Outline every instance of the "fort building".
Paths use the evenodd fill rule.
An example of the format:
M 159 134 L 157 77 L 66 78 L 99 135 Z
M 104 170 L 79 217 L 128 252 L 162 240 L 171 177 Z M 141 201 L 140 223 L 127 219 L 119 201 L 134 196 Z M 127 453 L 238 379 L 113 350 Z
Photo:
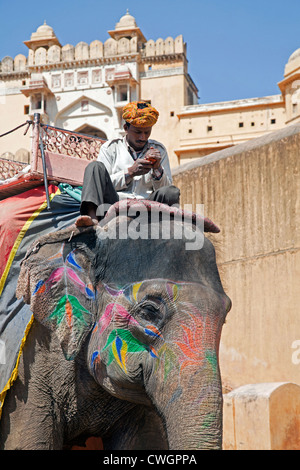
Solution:
M 182 36 L 153 39 L 146 39 L 133 16 L 128 12 L 115 24 L 115 29 L 108 31 L 108 38 L 103 42 L 97 39 L 90 43 L 80 42 L 76 45 L 61 44 L 52 27 L 44 23 L 24 42 L 28 49 L 28 56 L 19 53 L 15 58 L 3 57 L 0 66 L 0 135 L 32 118 L 34 113 L 39 112 L 43 123 L 69 130 L 97 136 L 106 139 L 115 138 L 124 134 L 121 114 L 123 106 L 130 101 L 140 99 L 150 101 L 159 111 L 160 117 L 152 133 L 153 138 L 164 143 L 167 148 L 172 168 L 197 158 L 283 128 L 300 120 L 300 48 L 290 56 L 285 67 L 283 79 L 278 83 L 279 93 L 275 95 L 215 103 L 200 104 L 197 88 L 188 72 L 187 46 Z M 6 135 L 0 139 L 0 157 L 29 162 L 30 135 L 19 132 Z
M 108 32 L 109 36 L 105 43 L 95 40 L 89 44 L 81 42 L 74 46 L 70 44 L 62 45 L 51 27 L 45 23 L 38 28 L 25 43 L 28 48 L 28 57 L 20 54 L 14 58 L 4 57 L 1 62 L 0 83 L 0 106 L 5 111 L 0 113 L 0 134 L 15 127 L 28 119 L 32 119 L 34 113 L 40 112 L 42 123 L 107 139 L 115 138 L 123 135 L 122 109 L 128 102 L 139 99 L 147 100 L 159 110 L 160 118 L 152 137 L 166 144 L 171 160 L 173 155 L 173 166 L 177 164 L 177 157 L 173 150 L 174 137 L 177 133 L 178 121 L 177 115 L 181 107 L 198 103 L 198 91 L 188 72 L 188 63 L 186 55 L 186 45 L 181 34 L 175 38 L 169 37 L 165 39 L 147 40 L 137 25 L 134 17 L 127 12 L 116 25 L 115 29 Z M 30 137 L 18 134 L 17 140 L 15 133 L 2 138 L 0 142 L 0 157 L 21 159 L 26 158 L 30 149 Z
M 184 163 L 190 161 L 196 157 L 201 157 L 217 151 L 264 135 L 300 121 L 300 49 L 297 49 L 289 58 L 284 71 L 284 77 L 278 84 L 280 93 L 276 95 L 222 102 L 184 106 L 178 114 L 179 122 L 179 146 L 174 150 L 178 158 L 178 163 Z

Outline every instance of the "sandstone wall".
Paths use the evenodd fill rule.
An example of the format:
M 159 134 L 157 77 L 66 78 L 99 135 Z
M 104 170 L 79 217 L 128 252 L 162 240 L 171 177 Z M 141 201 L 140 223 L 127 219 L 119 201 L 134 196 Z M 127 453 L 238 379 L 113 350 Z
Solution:
M 217 256 L 221 277 L 226 291 L 232 301 L 233 305 L 223 329 L 220 350 L 220 363 L 224 385 L 231 389 L 245 384 L 264 382 L 292 382 L 300 385 L 300 327 L 299 222 L 299 187 L 300 125 L 296 124 L 243 144 L 214 153 L 173 170 L 174 183 L 181 188 L 181 204 L 204 204 L 205 214 L 221 228 L 221 233 L 213 237 L 217 247 Z

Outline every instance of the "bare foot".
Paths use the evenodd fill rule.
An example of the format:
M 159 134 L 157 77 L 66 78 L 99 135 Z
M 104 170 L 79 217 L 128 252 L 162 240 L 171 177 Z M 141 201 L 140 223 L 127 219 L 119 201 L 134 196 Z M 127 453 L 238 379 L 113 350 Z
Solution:
M 78 227 L 85 227 L 89 226 L 98 225 L 98 220 L 96 219 L 92 219 L 90 216 L 86 215 L 82 215 L 75 221 L 75 225 Z

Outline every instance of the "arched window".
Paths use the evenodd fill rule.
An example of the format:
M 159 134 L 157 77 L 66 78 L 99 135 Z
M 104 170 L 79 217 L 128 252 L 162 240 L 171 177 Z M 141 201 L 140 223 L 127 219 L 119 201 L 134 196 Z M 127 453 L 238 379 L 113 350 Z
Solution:
M 97 137 L 103 139 L 103 140 L 107 140 L 107 137 L 105 133 L 101 130 L 95 127 L 94 127 L 87 124 L 82 127 L 76 130 L 75 132 Z

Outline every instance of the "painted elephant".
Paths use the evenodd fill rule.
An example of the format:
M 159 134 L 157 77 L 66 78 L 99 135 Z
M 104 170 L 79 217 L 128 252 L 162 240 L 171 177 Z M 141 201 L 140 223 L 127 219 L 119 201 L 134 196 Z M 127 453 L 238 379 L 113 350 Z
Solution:
M 146 450 L 169 449 L 220 449 L 222 445 L 222 393 L 218 359 L 218 349 L 222 326 L 231 303 L 223 289 L 217 268 L 213 244 L 204 236 L 202 249 L 186 250 L 187 230 L 182 237 L 122 237 L 134 219 L 118 215 L 102 225 L 87 227 L 71 227 L 42 237 L 31 247 L 22 263 L 17 293 L 31 306 L 34 319 L 20 362 L 18 379 L 7 394 L 0 424 L 0 447 L 4 449 L 63 449 L 83 441 L 90 436 L 101 436 L 105 449 L 141 449 Z M 184 226 L 183 221 L 173 220 L 170 225 L 173 231 Z M 158 220 L 157 227 L 160 234 L 162 221 Z M 195 232 L 195 226 L 187 229 Z

